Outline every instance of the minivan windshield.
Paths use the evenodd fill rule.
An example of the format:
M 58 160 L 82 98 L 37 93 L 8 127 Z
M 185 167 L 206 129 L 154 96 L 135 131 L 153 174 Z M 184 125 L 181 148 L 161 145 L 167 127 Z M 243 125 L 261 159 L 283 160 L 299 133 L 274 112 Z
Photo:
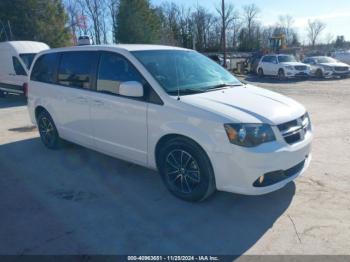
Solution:
M 25 54 L 19 54 L 20 57 L 25 64 L 28 70 L 29 68 L 30 70 L 30 67 L 33 61 L 36 54 L 34 53 L 27 53 Z
M 297 61 L 294 56 L 290 55 L 281 55 L 277 57 L 279 58 L 278 59 L 279 63 L 288 62 L 297 62 Z
M 194 51 L 180 50 L 150 50 L 146 51 L 135 51 L 131 53 L 138 59 L 158 82 L 168 94 L 175 95 L 178 91 L 182 94 L 188 94 L 204 92 L 230 86 L 243 85 L 234 76 L 222 67 L 207 57 Z

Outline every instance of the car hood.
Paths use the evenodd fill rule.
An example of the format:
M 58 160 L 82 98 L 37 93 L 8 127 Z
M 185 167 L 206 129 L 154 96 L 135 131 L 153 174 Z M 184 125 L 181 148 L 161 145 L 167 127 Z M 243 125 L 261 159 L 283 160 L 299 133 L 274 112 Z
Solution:
M 284 65 L 285 65 L 288 66 L 286 65 L 291 66 L 308 66 L 306 64 L 299 62 L 283 62 L 279 64 Z
M 325 66 L 336 67 L 334 66 L 341 67 L 349 67 L 349 65 L 341 62 L 337 62 L 333 63 L 319 63 L 319 65 Z
M 228 119 L 229 121 L 247 123 L 266 123 L 272 125 L 276 125 L 293 120 L 301 116 L 305 113 L 305 108 L 300 104 L 292 99 L 276 93 L 250 85 L 239 86 L 226 89 L 192 95 L 184 96 L 181 97 L 181 101 L 191 105 L 220 115 Z

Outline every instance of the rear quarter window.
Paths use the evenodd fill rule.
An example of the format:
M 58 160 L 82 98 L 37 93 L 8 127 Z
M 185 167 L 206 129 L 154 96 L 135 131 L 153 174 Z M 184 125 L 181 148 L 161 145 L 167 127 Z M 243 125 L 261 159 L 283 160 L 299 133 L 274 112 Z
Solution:
M 50 54 L 45 54 L 39 57 L 36 61 L 33 68 L 30 79 L 33 81 L 35 81 L 47 83 L 55 83 L 56 81 L 56 70 L 58 62 L 59 54 L 60 53 L 48 53 Z
M 264 58 L 263 56 L 262 62 L 271 62 L 271 56 L 265 56 Z

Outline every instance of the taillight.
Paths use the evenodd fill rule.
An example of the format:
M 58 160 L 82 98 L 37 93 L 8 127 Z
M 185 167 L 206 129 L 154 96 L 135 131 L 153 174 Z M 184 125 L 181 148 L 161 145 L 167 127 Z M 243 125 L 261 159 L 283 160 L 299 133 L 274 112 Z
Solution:
M 23 89 L 25 97 L 28 97 L 28 83 L 24 83 L 23 85 Z

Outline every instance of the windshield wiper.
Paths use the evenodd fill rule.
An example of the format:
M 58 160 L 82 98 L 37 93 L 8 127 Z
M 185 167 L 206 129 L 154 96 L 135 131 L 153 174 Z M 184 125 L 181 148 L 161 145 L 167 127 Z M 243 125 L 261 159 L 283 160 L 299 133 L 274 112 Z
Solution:
M 216 90 L 225 89 L 226 87 L 230 87 L 241 86 L 244 84 L 220 84 L 213 86 L 206 89 L 205 92 Z
M 178 92 L 178 90 L 168 91 L 169 94 L 173 94 L 177 95 L 179 91 L 179 93 L 180 95 L 189 94 L 202 93 L 206 91 L 207 90 L 197 89 L 180 89 Z

